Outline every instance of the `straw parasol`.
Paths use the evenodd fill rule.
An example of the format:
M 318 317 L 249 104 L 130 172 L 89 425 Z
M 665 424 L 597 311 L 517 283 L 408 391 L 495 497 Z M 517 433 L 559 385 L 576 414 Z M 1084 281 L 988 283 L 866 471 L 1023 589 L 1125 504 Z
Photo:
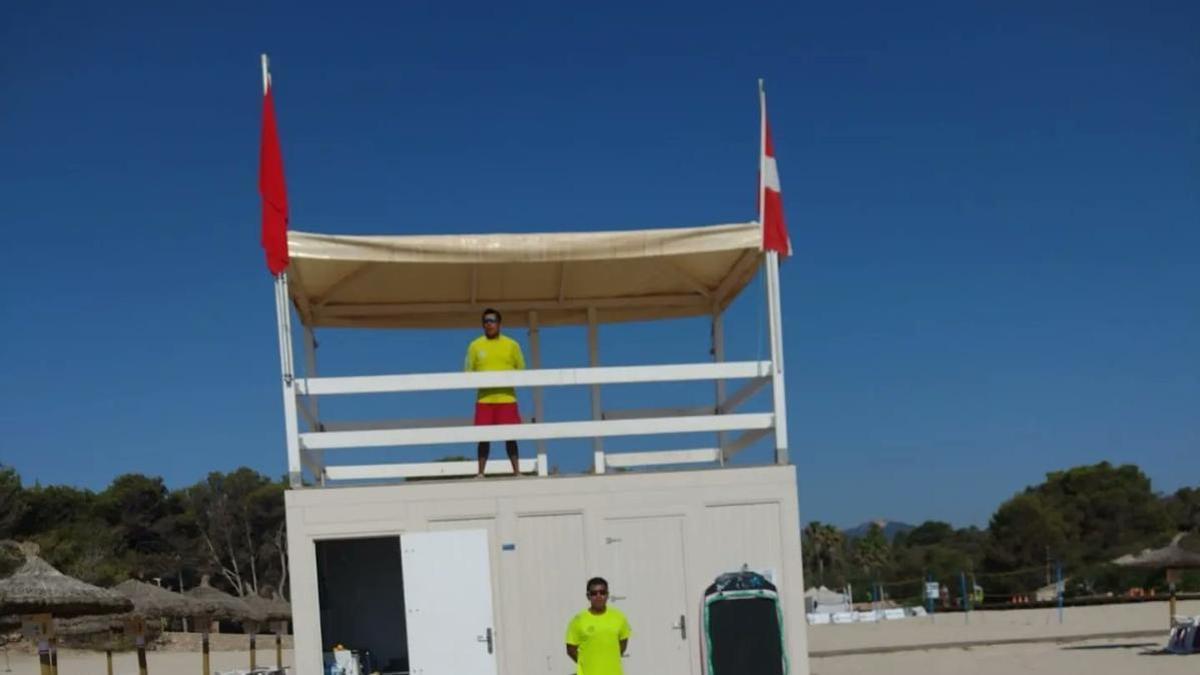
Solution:
M 194 600 L 156 585 L 150 584 L 130 578 L 113 588 L 132 601 L 136 613 L 146 619 L 157 619 L 195 616 L 200 609 Z M 133 626 L 137 633 L 135 637 L 138 655 L 139 673 L 143 675 L 148 671 L 145 653 L 145 639 L 143 627 L 138 622 Z
M 1155 549 L 1143 549 L 1140 553 L 1123 555 L 1112 562 L 1120 566 L 1147 569 L 1166 569 L 1170 593 L 1169 604 L 1169 620 L 1174 626 L 1176 606 L 1175 570 L 1190 569 L 1200 569 L 1200 534 L 1178 533 L 1167 546 Z
M 129 579 L 117 585 L 113 589 L 133 602 L 135 612 L 148 619 L 155 619 L 189 617 L 202 613 L 201 608 L 194 599 L 156 585 L 133 579 Z
M 1155 549 L 1144 549 L 1136 554 L 1128 554 L 1120 557 L 1113 561 L 1117 565 L 1129 567 L 1157 569 L 1200 569 L 1200 551 L 1193 550 L 1192 541 L 1184 541 L 1189 535 L 1185 533 L 1178 533 L 1167 546 Z M 1200 540 L 1200 535 L 1196 535 L 1196 539 Z
M 212 587 L 209 582 L 209 575 L 203 575 L 199 586 L 186 592 L 185 595 L 196 603 L 197 620 L 202 629 L 202 674 L 206 675 L 210 672 L 209 639 L 210 624 L 215 620 L 226 620 L 240 622 L 256 622 L 264 620 L 265 616 L 242 600 Z
M 42 614 L 62 618 L 91 615 L 117 614 L 131 610 L 133 605 L 127 598 L 113 591 L 100 588 L 63 574 L 38 556 L 36 546 L 31 545 L 23 548 L 27 560 L 13 575 L 0 581 L 0 615 L 13 614 L 28 616 Z M 57 671 L 57 656 L 52 637 L 39 640 L 39 659 L 43 675 Z
M 129 612 L 133 606 L 127 598 L 113 591 L 97 587 L 61 573 L 35 554 L 30 554 L 25 563 L 10 577 L 0 580 L 0 614 L 15 614 L 26 615 L 47 613 L 59 618 Z
M 243 600 L 210 586 L 210 579 L 208 575 L 203 575 L 199 586 L 183 594 L 194 603 L 193 616 L 208 618 L 209 622 L 214 620 L 242 622 L 249 620 L 259 620 L 263 618 L 257 610 L 250 607 Z
M 286 630 L 286 622 L 291 620 L 291 607 L 289 603 L 278 597 L 263 597 L 259 595 L 252 595 L 242 598 L 246 603 L 259 610 L 265 618 L 264 620 L 275 624 L 276 668 L 282 669 L 282 642 L 281 638 L 282 632 Z M 256 664 L 254 659 L 255 637 L 252 632 L 251 639 L 251 670 Z M 284 624 L 283 628 L 279 627 L 280 623 Z

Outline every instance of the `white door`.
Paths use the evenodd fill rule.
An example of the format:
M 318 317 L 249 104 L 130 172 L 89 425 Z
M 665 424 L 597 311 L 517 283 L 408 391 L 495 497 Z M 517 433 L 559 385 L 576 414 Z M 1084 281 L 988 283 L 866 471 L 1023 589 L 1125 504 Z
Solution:
M 406 613 L 406 628 L 411 675 L 496 675 L 495 642 L 487 530 L 462 530 L 455 531 L 403 534 L 401 538 L 402 567 Z
M 610 601 L 627 615 L 633 632 L 623 670 L 626 675 L 690 675 L 692 666 L 691 649 L 697 627 L 692 608 L 698 606 L 699 599 L 689 603 L 686 593 L 682 520 L 672 517 L 611 519 L 606 523 L 605 554 L 606 568 L 599 573 L 610 582 Z
M 519 675 L 561 675 L 574 672 L 574 666 L 565 652 L 565 632 L 571 617 L 586 608 L 585 583 L 588 578 L 585 551 L 583 515 L 575 514 L 520 515 L 517 519 L 516 555 L 518 568 L 523 572 L 517 582 L 519 590 L 518 609 L 522 617 L 520 629 L 521 655 Z

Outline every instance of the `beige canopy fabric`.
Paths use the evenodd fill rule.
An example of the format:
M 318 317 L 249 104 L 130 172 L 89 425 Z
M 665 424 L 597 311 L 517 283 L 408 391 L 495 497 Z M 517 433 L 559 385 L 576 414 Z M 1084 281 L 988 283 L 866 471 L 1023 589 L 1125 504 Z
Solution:
M 477 326 L 481 310 L 490 306 L 503 312 L 506 326 L 527 326 L 530 311 L 536 311 L 539 325 L 586 325 L 588 308 L 594 308 L 601 323 L 708 315 L 725 308 L 752 279 L 762 261 L 761 228 L 753 222 L 700 227 L 628 231 L 528 234 L 380 236 L 352 236 L 289 232 L 290 265 L 288 272 L 290 294 L 304 323 L 312 327 L 440 328 Z

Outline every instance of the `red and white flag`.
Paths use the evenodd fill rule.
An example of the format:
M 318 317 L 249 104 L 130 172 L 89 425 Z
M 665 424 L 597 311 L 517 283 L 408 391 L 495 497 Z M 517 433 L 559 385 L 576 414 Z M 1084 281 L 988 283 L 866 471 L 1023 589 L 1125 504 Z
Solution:
M 285 270 L 289 263 L 287 232 L 289 218 L 282 157 L 272 94 L 273 87 L 265 54 L 263 60 L 264 93 L 261 142 L 260 149 L 259 189 L 262 200 L 261 243 L 264 250 L 269 271 L 277 276 Z
M 779 175 L 767 116 L 765 90 L 760 79 L 761 135 L 760 186 L 759 202 L 760 220 L 763 232 L 763 251 L 776 251 L 783 257 L 791 256 L 792 251 L 790 239 L 788 235 L 783 212 Z

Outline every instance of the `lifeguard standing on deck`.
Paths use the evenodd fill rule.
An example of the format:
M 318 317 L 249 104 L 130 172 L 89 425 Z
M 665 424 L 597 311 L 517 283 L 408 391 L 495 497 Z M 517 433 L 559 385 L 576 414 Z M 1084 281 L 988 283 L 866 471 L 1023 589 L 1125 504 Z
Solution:
M 520 345 L 516 341 L 501 334 L 501 313 L 491 308 L 484 310 L 481 319 L 484 334 L 471 342 L 468 347 L 465 362 L 465 371 L 470 372 L 520 370 L 525 369 L 525 362 Z M 475 425 L 498 425 L 521 424 L 521 419 L 514 388 L 509 387 L 478 389 L 474 420 Z M 490 449 L 490 442 L 481 440 L 477 448 L 478 466 L 477 478 L 483 478 Z M 512 466 L 513 474 L 519 476 L 519 449 L 516 441 L 510 439 L 506 444 L 507 453 Z

